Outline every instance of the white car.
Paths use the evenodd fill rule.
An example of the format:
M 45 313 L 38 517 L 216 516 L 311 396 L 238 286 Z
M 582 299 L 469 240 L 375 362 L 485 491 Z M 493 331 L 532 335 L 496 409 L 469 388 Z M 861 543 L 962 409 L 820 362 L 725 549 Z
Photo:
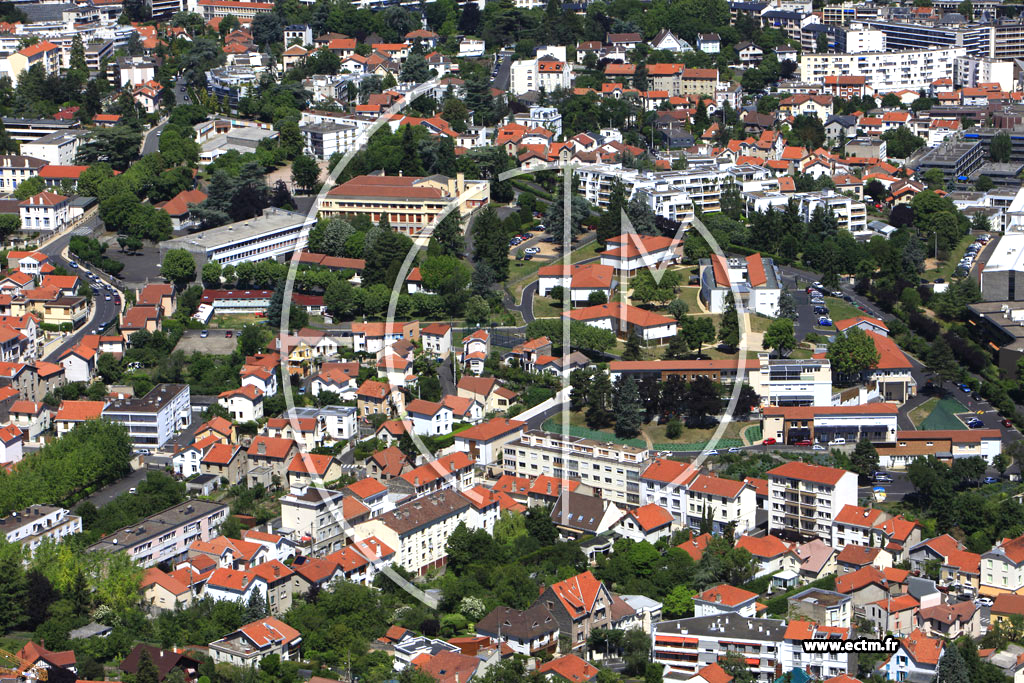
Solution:
M 820 444 L 816 443 L 812 445 L 812 450 L 821 451 L 827 450 L 826 449 L 826 447 Z
M 831 446 L 838 445 L 846 445 L 846 438 L 840 437 L 832 440 L 827 443 Z
M 990 607 L 993 605 L 993 600 L 986 596 L 982 596 L 975 599 L 975 604 L 978 605 Z
M 105 298 L 106 301 L 111 301 L 111 297 L 108 295 L 106 295 Z
M 719 454 L 717 450 L 713 449 L 705 452 L 704 453 L 705 456 L 716 456 Z
M 524 250 L 525 255 L 526 254 L 536 254 L 540 252 L 540 248 L 538 247 L 529 247 Z

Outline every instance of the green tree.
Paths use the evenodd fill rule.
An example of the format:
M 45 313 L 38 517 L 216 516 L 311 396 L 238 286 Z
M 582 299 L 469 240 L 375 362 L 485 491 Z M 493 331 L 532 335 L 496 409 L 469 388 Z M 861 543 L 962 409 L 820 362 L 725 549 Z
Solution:
M 160 679 L 159 671 L 152 660 L 148 650 L 143 649 L 141 653 L 135 678 L 136 683 L 160 683 Z
M 12 194 L 16 199 L 23 200 L 36 195 L 45 190 L 46 186 L 43 180 L 38 176 L 33 176 L 20 182 Z
M 736 309 L 732 291 L 726 295 L 725 303 L 725 307 L 720 325 L 718 338 L 720 342 L 730 348 L 734 348 L 738 347 L 740 339 L 740 333 L 738 313 Z
M 857 327 L 851 327 L 845 334 L 840 333 L 828 348 L 827 357 L 831 363 L 833 370 L 848 380 L 853 380 L 878 363 L 880 356 L 873 341 L 864 331 Z
M 935 679 L 936 683 L 971 683 L 972 679 L 968 668 L 961 655 L 960 648 L 950 643 L 944 648 L 943 653 L 939 660 L 937 674 Z M 970 0 L 965 0 L 961 3 L 961 7 L 965 4 L 970 5 Z
M 161 268 L 161 275 L 175 284 L 178 289 L 183 289 L 185 285 L 194 280 L 196 275 L 196 265 L 192 254 L 184 249 L 173 249 L 166 252 Z
M 713 322 L 710 317 L 704 316 L 688 316 L 681 321 L 678 325 L 680 334 L 684 336 L 687 344 L 690 349 L 696 349 L 698 355 L 700 355 L 704 344 L 711 343 L 715 338 L 716 334 Z
M 683 299 L 679 298 L 680 299 L 675 299 L 668 304 L 667 308 L 667 312 L 678 321 L 685 317 L 689 311 L 688 304 Z
M 640 434 L 642 423 L 642 412 L 639 392 L 636 382 L 633 378 L 625 378 L 617 384 L 613 399 L 613 407 L 616 418 L 615 435 L 621 438 L 633 438 Z
M 774 350 L 780 357 L 784 357 L 787 351 L 795 348 L 796 344 L 793 321 L 787 318 L 779 318 L 772 321 L 763 336 L 762 344 L 762 348 Z
M 201 278 L 205 287 L 210 288 L 219 288 L 221 284 L 222 269 L 218 261 L 210 261 L 203 265 L 201 273 Z
M 299 155 L 293 160 L 291 174 L 292 182 L 306 192 L 311 192 L 316 188 L 319 183 L 319 178 L 321 171 L 318 162 L 313 157 L 305 155 Z
M 902 126 L 888 131 L 882 134 L 881 139 L 887 142 L 887 152 L 889 156 L 903 159 L 908 157 L 925 144 L 925 139 L 914 135 L 908 127 Z
M 664 616 L 669 619 L 675 619 L 684 618 L 693 614 L 694 610 L 694 605 L 693 598 L 697 592 L 685 585 L 677 585 L 663 598 L 663 606 Z
M 613 388 L 609 376 L 603 372 L 598 372 L 594 376 L 587 399 L 587 410 L 585 415 L 586 425 L 594 430 L 610 425 L 613 417 Z
M 405 61 L 401 71 L 401 80 L 404 82 L 422 83 L 426 81 L 430 78 L 430 68 L 423 54 L 419 52 L 412 52 Z
M 1000 132 L 994 135 L 990 143 L 990 147 L 989 151 L 991 159 L 996 162 L 1001 162 L 1005 163 L 1010 161 L 1012 153 L 1012 142 L 1008 133 L 1004 132 Z
M 471 324 L 481 325 L 486 324 L 490 317 L 490 307 L 484 298 L 478 295 L 474 295 L 466 302 L 465 309 L 465 316 L 468 323 Z
M 945 380 L 952 380 L 960 376 L 961 368 L 953 353 L 952 349 L 944 337 L 939 336 L 932 343 L 925 357 L 928 369 Z
M 867 438 L 863 438 L 858 442 L 850 459 L 852 471 L 856 472 L 860 477 L 862 481 L 866 481 L 870 480 L 872 473 L 878 469 L 879 463 L 879 457 L 877 451 L 871 441 Z
M 23 565 L 24 555 L 24 547 L 19 543 L 8 543 L 5 538 L 0 538 L 0 632 L 8 632 L 20 625 L 25 617 L 25 610 L 29 599 L 28 590 L 28 583 Z
M 976 180 L 974 186 L 976 191 L 986 192 L 996 187 L 994 182 L 988 175 L 980 175 Z

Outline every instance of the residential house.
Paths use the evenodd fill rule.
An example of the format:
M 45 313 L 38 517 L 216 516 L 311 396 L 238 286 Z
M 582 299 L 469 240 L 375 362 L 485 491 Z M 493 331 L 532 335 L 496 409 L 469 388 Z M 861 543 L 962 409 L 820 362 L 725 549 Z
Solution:
M 562 637 L 567 637 L 570 650 L 580 650 L 584 648 L 590 633 L 599 628 L 608 628 L 611 617 L 612 596 L 607 587 L 593 576 L 589 570 L 549 586 L 541 592 L 540 597 L 534 602 L 534 606 L 543 606 L 552 614 L 557 622 Z
M 218 403 L 228 411 L 232 420 L 239 423 L 255 422 L 263 418 L 263 392 L 251 385 L 243 385 L 241 387 L 223 392 L 218 395 Z

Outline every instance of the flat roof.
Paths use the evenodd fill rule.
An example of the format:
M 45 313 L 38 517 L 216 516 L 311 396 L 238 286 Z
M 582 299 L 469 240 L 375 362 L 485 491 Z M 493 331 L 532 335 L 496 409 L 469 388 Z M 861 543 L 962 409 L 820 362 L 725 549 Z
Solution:
M 264 210 L 263 215 L 173 239 L 164 243 L 166 249 L 183 248 L 193 252 L 201 249 L 210 250 L 220 248 L 230 244 L 255 238 L 268 233 L 313 224 L 315 219 L 299 213 L 271 207 Z
M 171 384 L 166 383 L 156 385 L 144 396 L 140 398 L 136 397 L 112 400 L 104 411 L 104 416 L 114 413 L 157 413 L 183 392 L 188 392 L 190 387 L 186 384 Z
M 1024 271 L 1024 234 L 1018 233 L 1009 233 L 1000 237 L 983 269 L 983 273 L 1005 271 Z
M 193 522 L 221 511 L 228 511 L 228 505 L 200 500 L 189 500 L 157 513 L 137 523 L 118 530 L 106 536 L 96 543 L 86 548 L 87 552 L 103 550 L 115 552 L 126 547 L 130 548 L 163 535 L 185 524 Z

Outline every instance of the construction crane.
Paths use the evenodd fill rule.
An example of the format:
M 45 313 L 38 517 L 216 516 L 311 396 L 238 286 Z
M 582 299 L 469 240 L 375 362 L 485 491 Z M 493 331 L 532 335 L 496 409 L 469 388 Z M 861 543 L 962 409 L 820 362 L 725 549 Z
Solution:
M 16 668 L 0 667 L 0 678 L 14 678 L 20 681 L 47 681 L 48 677 L 48 672 L 46 667 L 31 665 L 25 662 L 18 656 L 7 651 L 0 649 L 0 660 L 5 660 L 18 663 Z

